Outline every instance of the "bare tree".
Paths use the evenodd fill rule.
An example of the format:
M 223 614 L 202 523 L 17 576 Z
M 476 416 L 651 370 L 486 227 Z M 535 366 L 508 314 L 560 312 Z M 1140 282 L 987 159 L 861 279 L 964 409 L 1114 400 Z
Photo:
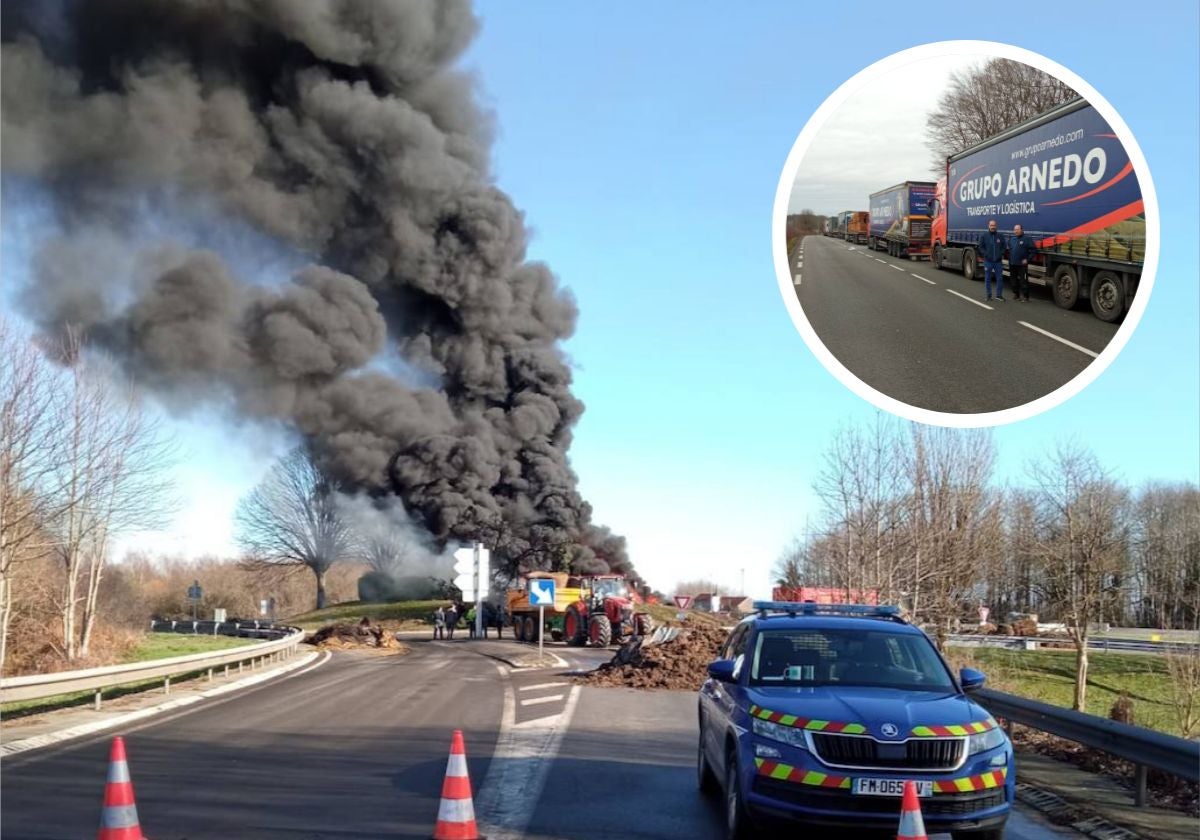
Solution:
M 24 563 L 47 556 L 52 546 L 46 526 L 53 513 L 54 500 L 47 491 L 47 484 L 61 456 L 61 439 L 52 420 L 59 412 L 63 397 L 63 380 L 28 336 L 21 334 L 7 319 L 0 317 L 0 420 L 0 672 L 6 661 L 8 633 L 14 606 L 14 584 Z
M 69 660 L 88 656 L 91 637 L 100 609 L 99 592 L 112 538 L 134 529 L 159 527 L 176 504 L 166 472 L 178 459 L 174 445 L 163 433 L 157 420 L 146 411 L 133 385 L 118 379 L 102 358 L 85 355 L 78 337 L 68 333 L 61 350 L 71 384 L 55 423 L 63 438 L 62 455 L 55 464 L 50 487 L 55 510 L 52 525 L 56 552 L 65 574 L 60 603 L 64 656 Z
M 783 551 L 772 568 L 772 573 L 775 584 L 782 587 L 797 588 L 805 584 L 807 570 L 810 562 L 811 548 L 811 541 L 806 539 L 795 538 Z
M 711 580 L 701 578 L 681 581 L 677 582 L 671 594 L 678 595 L 692 596 L 706 594 L 724 595 L 729 593 L 728 587 L 723 586 Z
M 1053 76 L 1027 64 L 995 57 L 977 67 L 952 73 L 946 87 L 933 110 L 927 115 L 926 142 L 933 154 L 932 163 L 935 172 L 942 170 L 948 157 L 1069 100 L 1077 95 L 1073 89 Z
M 274 465 L 260 484 L 240 502 L 236 512 L 237 540 L 247 555 L 247 564 L 253 566 L 284 566 L 307 567 L 316 579 L 316 609 L 326 607 L 326 575 L 334 564 L 355 556 L 355 537 L 338 504 L 339 484 L 322 471 L 306 448 L 297 447 Z
M 1119 581 L 1127 540 L 1124 510 L 1127 494 L 1101 466 L 1093 453 L 1075 444 L 1060 444 L 1051 456 L 1030 466 L 1038 507 L 1038 527 L 1039 585 L 1046 600 L 1059 605 L 1070 637 L 1076 647 L 1075 710 L 1085 711 L 1088 667 L 1087 645 L 1092 625 L 1097 622 L 1110 591 Z

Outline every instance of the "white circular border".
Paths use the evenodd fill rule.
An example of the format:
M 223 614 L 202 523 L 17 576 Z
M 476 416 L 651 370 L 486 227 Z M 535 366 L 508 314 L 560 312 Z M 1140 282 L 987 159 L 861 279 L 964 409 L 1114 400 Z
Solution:
M 780 292 L 792 320 L 810 350 L 831 374 L 850 390 L 878 408 L 915 422 L 960 428 L 974 428 L 1006 424 L 1031 418 L 1068 400 L 1096 379 L 1118 355 L 1143 317 L 1156 274 L 1160 245 L 1159 213 L 1156 193 L 1146 160 L 1130 129 L 1106 99 L 1076 73 L 1037 53 L 999 42 L 962 40 L 931 43 L 897 52 L 867 67 L 839 86 L 819 107 L 802 129 L 786 160 L 776 193 L 772 224 L 772 248 Z M 889 397 L 859 379 L 838 361 L 822 342 L 807 319 L 795 293 L 786 250 L 786 220 L 791 190 L 805 153 L 829 117 L 866 82 L 915 61 L 957 55 L 1005 58 L 1031 65 L 1059 78 L 1079 93 L 1105 118 L 1125 147 L 1141 187 L 1147 223 L 1147 238 L 1145 260 L 1137 294 L 1120 328 L 1100 354 L 1085 369 L 1061 387 L 1028 403 L 994 412 L 959 414 L 919 408 Z

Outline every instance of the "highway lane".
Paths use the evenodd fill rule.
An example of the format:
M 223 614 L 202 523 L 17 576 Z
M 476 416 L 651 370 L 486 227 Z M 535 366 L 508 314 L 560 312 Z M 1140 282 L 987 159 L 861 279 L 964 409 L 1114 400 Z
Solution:
M 500 675 L 496 662 L 459 649 L 416 644 L 407 657 L 337 653 L 326 665 L 158 719 L 125 735 L 143 832 L 154 840 L 204 840 L 220 838 L 283 838 L 311 840 L 396 837 L 429 838 L 436 817 L 452 728 L 463 728 L 472 779 L 486 775 L 499 729 L 503 692 L 495 690 Z M 105 776 L 109 734 L 20 755 L 4 762 L 0 809 L 0 833 L 8 840 L 53 840 L 95 836 Z
M 790 258 L 794 290 L 809 321 L 827 349 L 860 380 L 888 396 L 917 407 L 951 413 L 989 412 L 1021 405 L 1056 390 L 1084 370 L 1115 334 L 1118 325 L 1106 324 L 1084 310 L 1065 311 L 1055 306 L 1046 288 L 1031 285 L 1031 302 L 1016 302 L 1006 287 L 1005 302 L 985 303 L 983 282 L 968 280 L 957 273 L 934 269 L 929 262 L 895 258 L 832 238 L 805 236 Z
M 518 824 L 520 831 L 491 829 L 492 838 L 720 838 L 720 805 L 699 795 L 694 783 L 695 695 L 691 692 L 648 692 L 575 686 L 571 676 L 607 660 L 611 652 L 550 646 L 568 667 L 510 670 L 492 657 L 518 658 L 530 648 L 508 641 L 432 643 L 414 639 L 412 653 L 402 658 L 339 653 L 319 668 L 160 719 L 126 734 L 143 830 L 154 840 L 202 840 L 216 837 L 335 839 L 429 836 L 436 814 L 451 729 L 464 728 L 479 821 Z M 105 736 L 21 755 L 5 762 L 0 831 L 5 838 L 83 838 L 96 830 L 109 738 Z M 1015 813 L 1006 836 L 1014 840 L 1069 837 L 1022 810 Z M 534 743 L 551 748 L 545 755 L 528 749 Z

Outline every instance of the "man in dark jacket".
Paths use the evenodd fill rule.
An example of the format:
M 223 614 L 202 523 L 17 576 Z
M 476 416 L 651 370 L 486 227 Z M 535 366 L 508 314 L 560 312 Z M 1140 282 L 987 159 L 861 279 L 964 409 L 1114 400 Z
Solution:
M 981 236 L 978 244 L 985 271 L 985 288 L 986 300 L 991 301 L 993 297 L 992 291 L 994 279 L 995 285 L 995 300 L 1003 302 L 1003 269 L 1002 262 L 1006 245 L 1004 236 L 998 233 L 997 222 L 993 219 L 988 222 L 988 231 Z
M 1009 240 L 1009 267 L 1011 284 L 1016 302 L 1029 301 L 1028 286 L 1028 266 L 1036 251 L 1036 246 L 1033 238 L 1024 234 L 1022 226 L 1018 223 L 1014 228 L 1013 235 Z

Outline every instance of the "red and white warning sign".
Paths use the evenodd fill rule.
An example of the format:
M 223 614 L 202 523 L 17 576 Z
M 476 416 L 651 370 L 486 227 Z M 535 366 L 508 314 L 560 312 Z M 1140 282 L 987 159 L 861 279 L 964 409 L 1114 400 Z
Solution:
M 674 598 L 677 607 L 681 609 L 688 609 L 693 601 L 693 596 L 689 595 L 677 595 Z

